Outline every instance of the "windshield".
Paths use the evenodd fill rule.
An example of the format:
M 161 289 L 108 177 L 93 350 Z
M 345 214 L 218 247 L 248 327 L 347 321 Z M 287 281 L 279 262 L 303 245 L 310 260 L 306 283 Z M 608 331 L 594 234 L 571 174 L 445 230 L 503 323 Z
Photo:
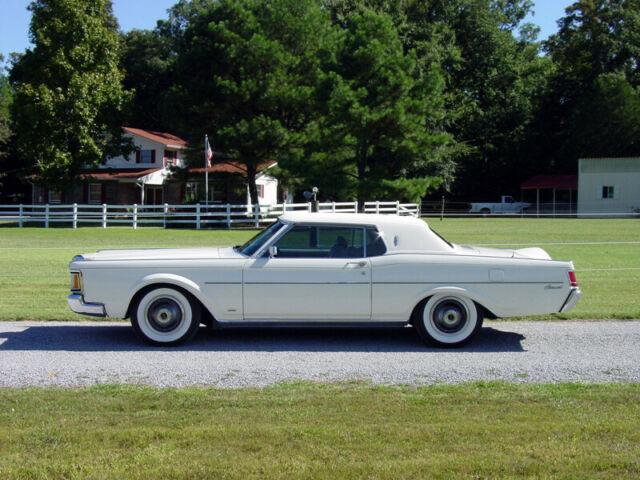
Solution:
M 285 225 L 278 221 L 259 232 L 245 243 L 238 248 L 239 252 L 248 256 L 251 256 L 258 250 Z

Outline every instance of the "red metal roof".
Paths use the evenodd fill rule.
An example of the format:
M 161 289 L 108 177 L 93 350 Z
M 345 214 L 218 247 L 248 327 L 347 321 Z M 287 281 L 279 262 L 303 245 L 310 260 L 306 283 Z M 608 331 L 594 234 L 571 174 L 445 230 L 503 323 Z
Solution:
M 173 146 L 186 147 L 188 142 L 174 135 L 168 133 L 152 131 L 148 130 L 129 127 L 122 127 L 124 131 L 134 134 L 138 135 L 161 144 L 169 146 Z
M 578 183 L 578 175 L 537 175 L 521 183 L 521 189 L 577 189 Z
M 88 178 L 105 180 L 116 179 L 134 179 L 142 177 L 154 172 L 161 170 L 161 168 L 141 169 L 130 169 L 106 169 L 84 170 L 77 175 L 77 178 Z

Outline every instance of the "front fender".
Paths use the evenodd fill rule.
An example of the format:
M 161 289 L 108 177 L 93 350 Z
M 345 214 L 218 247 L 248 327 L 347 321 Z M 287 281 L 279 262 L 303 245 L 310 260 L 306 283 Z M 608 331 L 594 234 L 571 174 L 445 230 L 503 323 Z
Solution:
M 128 299 L 127 304 L 130 307 L 132 301 L 141 290 L 152 285 L 157 285 L 161 284 L 166 285 L 173 285 L 181 288 L 192 294 L 197 299 L 202 302 L 202 293 L 198 284 L 187 278 L 179 275 L 166 273 L 156 273 L 144 276 L 137 281 Z

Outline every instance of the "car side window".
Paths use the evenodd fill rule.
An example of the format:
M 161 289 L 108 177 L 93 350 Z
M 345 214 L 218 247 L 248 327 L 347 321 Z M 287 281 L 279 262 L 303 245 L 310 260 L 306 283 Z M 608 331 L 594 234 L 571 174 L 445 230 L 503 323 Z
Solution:
M 381 236 L 378 231 L 372 228 L 367 228 L 367 245 L 366 252 L 368 257 L 380 256 L 386 253 L 387 250 L 384 242 Z
M 364 229 L 355 227 L 309 226 L 293 226 L 275 245 L 278 249 L 278 258 L 358 258 L 364 255 Z

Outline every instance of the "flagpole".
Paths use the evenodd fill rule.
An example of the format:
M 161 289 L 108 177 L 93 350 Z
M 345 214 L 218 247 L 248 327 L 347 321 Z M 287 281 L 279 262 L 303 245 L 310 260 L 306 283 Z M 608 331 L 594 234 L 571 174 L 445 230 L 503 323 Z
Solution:
M 205 202 L 208 206 L 208 169 L 209 159 L 208 154 L 209 148 L 208 135 L 205 135 L 205 146 L 204 150 L 205 168 Z

